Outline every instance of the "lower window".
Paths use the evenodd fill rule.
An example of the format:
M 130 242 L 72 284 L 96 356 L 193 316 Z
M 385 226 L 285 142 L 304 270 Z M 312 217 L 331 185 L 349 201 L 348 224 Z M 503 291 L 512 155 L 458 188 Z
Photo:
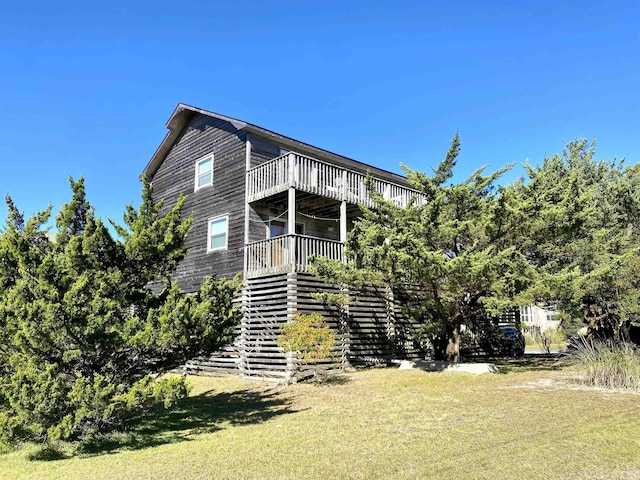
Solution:
M 208 237 L 207 252 L 210 252 L 220 250 L 226 250 L 228 243 L 228 216 L 222 216 L 209 220 L 208 227 Z

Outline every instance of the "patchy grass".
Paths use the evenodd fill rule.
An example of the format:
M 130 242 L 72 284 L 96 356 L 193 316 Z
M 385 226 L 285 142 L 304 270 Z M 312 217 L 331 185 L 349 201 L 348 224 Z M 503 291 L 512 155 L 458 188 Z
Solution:
M 340 381 L 321 385 L 300 384 L 285 388 L 218 378 L 193 378 L 194 395 L 172 412 L 157 411 L 133 423 L 127 432 L 103 439 L 64 459 L 28 460 L 38 448 L 31 446 L 0 456 L 0 478 L 23 479 L 248 478 L 326 478 L 385 479 L 389 478 L 524 479 L 554 478 L 573 479 L 619 479 L 640 478 L 640 421 L 637 394 L 588 389 L 565 381 L 567 372 L 534 366 L 517 368 L 512 364 L 509 374 L 475 376 L 457 373 L 428 373 L 416 370 L 375 369 L 345 374 Z
M 500 374 L 506 374 L 539 371 L 556 371 L 571 365 L 566 356 L 555 354 L 527 354 L 520 358 L 505 357 L 489 358 L 486 360 L 496 365 Z

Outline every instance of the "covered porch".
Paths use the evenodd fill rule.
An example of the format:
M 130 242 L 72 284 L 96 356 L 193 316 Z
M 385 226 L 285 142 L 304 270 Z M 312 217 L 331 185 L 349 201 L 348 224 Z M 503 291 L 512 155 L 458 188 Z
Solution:
M 288 234 L 254 242 L 246 245 L 247 262 L 246 277 L 251 278 L 281 273 L 296 272 L 307 272 L 309 263 L 311 258 L 320 256 L 333 260 L 342 260 L 344 247 L 342 242 L 303 235 L 293 234 Z
M 343 253 L 348 231 L 352 228 L 354 220 L 360 217 L 362 213 L 358 205 L 290 188 L 285 191 L 276 193 L 269 197 L 254 202 L 249 205 L 250 212 L 249 227 L 250 234 L 245 245 L 245 278 L 254 278 L 282 273 L 307 272 L 311 257 L 322 257 L 342 261 L 344 257 Z
M 245 251 L 245 277 L 252 278 L 287 272 L 307 272 L 310 258 L 319 256 L 342 261 L 347 234 L 354 221 L 362 214 L 361 207 L 374 207 L 371 195 L 373 190 L 400 206 L 423 203 L 424 199 L 418 192 L 404 185 L 373 177 L 370 191 L 367 185 L 367 174 L 359 172 L 293 152 L 289 152 L 247 170 L 246 196 L 247 204 Z M 399 183 L 403 180 L 400 176 L 389 174 L 398 177 Z

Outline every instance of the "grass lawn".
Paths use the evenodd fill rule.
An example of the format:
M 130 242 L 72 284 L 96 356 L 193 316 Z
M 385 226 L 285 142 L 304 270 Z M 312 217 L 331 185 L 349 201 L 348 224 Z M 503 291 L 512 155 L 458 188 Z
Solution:
M 500 364 L 501 374 L 475 376 L 458 373 L 429 373 L 415 370 L 375 369 L 344 374 L 328 385 L 297 384 L 287 388 L 229 379 L 193 377 L 194 394 L 171 413 L 159 410 L 139 420 L 128 432 L 86 447 L 84 451 L 63 459 L 30 460 L 38 450 L 32 445 L 0 456 L 0 479 L 127 479 L 322 478 L 399 479 L 403 478 L 466 479 L 640 479 L 640 395 L 579 387 L 567 380 L 570 370 L 551 370 L 530 361 Z

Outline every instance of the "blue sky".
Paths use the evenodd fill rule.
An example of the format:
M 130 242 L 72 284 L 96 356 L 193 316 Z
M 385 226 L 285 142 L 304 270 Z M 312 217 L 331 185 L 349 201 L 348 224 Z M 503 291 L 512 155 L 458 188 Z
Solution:
M 401 162 L 419 170 L 428 170 L 442 159 L 456 130 L 463 141 L 457 176 L 463 178 L 477 167 L 488 163 L 493 170 L 512 162 L 536 161 L 563 149 L 563 141 L 584 137 L 597 140 L 598 158 L 626 157 L 630 165 L 640 161 L 638 118 L 640 103 L 639 2 L 517 1 L 272 1 L 172 1 L 46 2 L 6 2 L 0 12 L 0 194 L 9 193 L 27 215 L 54 203 L 54 211 L 69 198 L 67 176 L 85 176 L 88 196 L 99 214 L 120 221 L 124 203 L 138 203 L 140 186 L 137 178 L 166 133 L 165 122 L 179 101 L 251 122 L 282 134 L 395 172 Z

